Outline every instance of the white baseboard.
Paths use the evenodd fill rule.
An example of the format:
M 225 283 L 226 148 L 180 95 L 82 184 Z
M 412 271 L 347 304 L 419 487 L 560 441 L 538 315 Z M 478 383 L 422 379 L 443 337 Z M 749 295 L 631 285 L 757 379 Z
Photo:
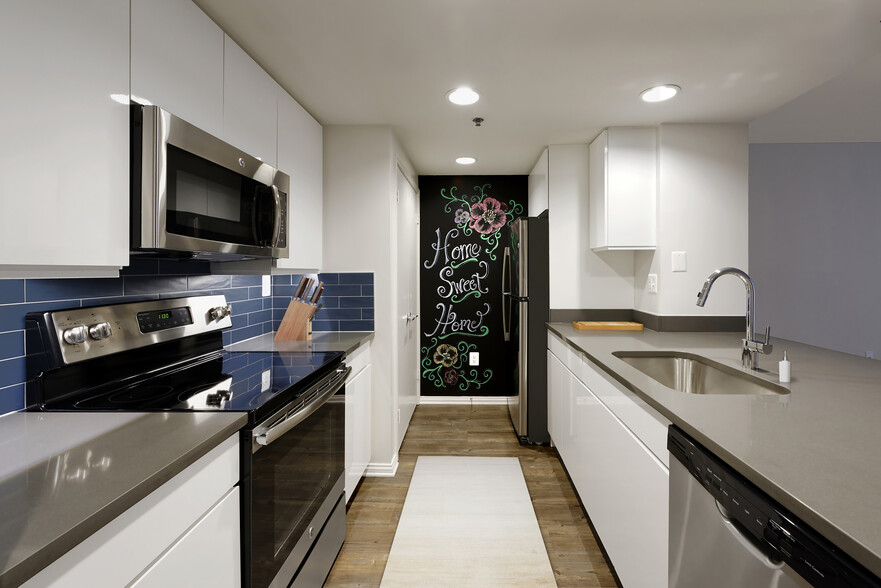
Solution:
M 419 400 L 419 404 L 432 405 L 507 405 L 508 397 L 488 396 L 481 397 L 477 396 L 472 397 L 466 396 L 421 396 Z
M 393 457 L 392 463 L 376 463 L 372 462 L 367 465 L 364 474 L 365 477 L 394 477 L 398 468 L 399 463 L 397 452 Z

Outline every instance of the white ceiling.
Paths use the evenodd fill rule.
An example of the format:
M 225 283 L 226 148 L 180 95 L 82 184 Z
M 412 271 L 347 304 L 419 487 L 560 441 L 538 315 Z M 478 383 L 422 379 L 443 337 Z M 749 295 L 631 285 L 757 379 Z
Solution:
M 747 122 L 778 107 L 870 57 L 881 54 L 881 1 L 869 0 L 193 0 L 323 124 L 391 124 L 419 174 L 527 174 L 546 144 L 590 141 L 606 126 L 656 124 L 667 122 Z M 664 104 L 643 104 L 638 98 L 639 91 L 658 83 L 676 83 L 684 89 L 678 98 Z M 482 93 L 478 104 L 459 108 L 445 101 L 445 92 L 459 85 L 470 85 Z M 453 163 L 456 155 L 476 156 L 479 163 L 466 168 Z M 470 122 L 477 115 L 486 119 L 479 129 Z

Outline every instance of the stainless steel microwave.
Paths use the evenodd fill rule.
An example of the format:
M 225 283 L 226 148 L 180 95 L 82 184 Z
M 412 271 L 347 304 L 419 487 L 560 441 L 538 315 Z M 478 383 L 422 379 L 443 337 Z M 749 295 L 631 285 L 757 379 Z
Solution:
M 155 254 L 221 261 L 260 258 L 288 257 L 288 211 L 290 176 L 158 107 L 133 104 L 131 142 L 131 240 L 133 253 Z

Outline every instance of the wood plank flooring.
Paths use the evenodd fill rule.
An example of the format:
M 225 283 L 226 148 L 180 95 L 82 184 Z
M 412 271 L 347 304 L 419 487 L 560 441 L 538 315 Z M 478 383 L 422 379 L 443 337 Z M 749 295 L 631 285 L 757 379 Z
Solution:
M 564 471 L 552 447 L 520 446 L 515 436 L 505 406 L 493 405 L 422 405 L 417 407 L 399 453 L 399 467 L 395 478 L 365 478 L 347 512 L 347 537 L 338 558 L 325 584 L 329 587 L 379 587 L 417 457 L 421 455 L 457 455 L 519 458 L 557 584 L 562 587 L 616 588 L 616 584 Z

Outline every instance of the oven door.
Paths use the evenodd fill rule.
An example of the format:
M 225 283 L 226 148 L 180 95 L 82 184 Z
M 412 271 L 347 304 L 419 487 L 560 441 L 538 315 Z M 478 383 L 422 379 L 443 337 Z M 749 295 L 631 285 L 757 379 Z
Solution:
M 245 450 L 250 453 L 250 472 L 243 472 L 243 587 L 288 586 L 308 557 L 312 560 L 322 528 L 332 513 L 336 514 L 344 493 L 345 378 L 349 370 L 343 367 L 337 370 L 304 395 L 307 399 L 304 405 L 282 409 L 245 437 Z M 314 558 L 329 557 L 328 571 L 341 546 L 345 528 L 343 519 L 342 533 L 335 541 L 322 537 L 323 546 L 334 545 L 330 554 L 316 554 Z M 326 531 L 339 534 L 340 526 L 328 524 Z
M 287 211 L 289 180 L 287 175 L 159 108 L 135 106 L 133 112 L 133 136 L 140 135 L 140 141 L 136 141 L 141 162 L 137 168 L 133 160 L 132 169 L 140 172 L 139 182 L 133 181 L 133 193 L 140 196 L 131 208 L 139 218 L 133 221 L 134 241 L 143 249 L 156 249 L 186 252 L 201 258 L 213 259 L 253 257 L 287 257 Z

